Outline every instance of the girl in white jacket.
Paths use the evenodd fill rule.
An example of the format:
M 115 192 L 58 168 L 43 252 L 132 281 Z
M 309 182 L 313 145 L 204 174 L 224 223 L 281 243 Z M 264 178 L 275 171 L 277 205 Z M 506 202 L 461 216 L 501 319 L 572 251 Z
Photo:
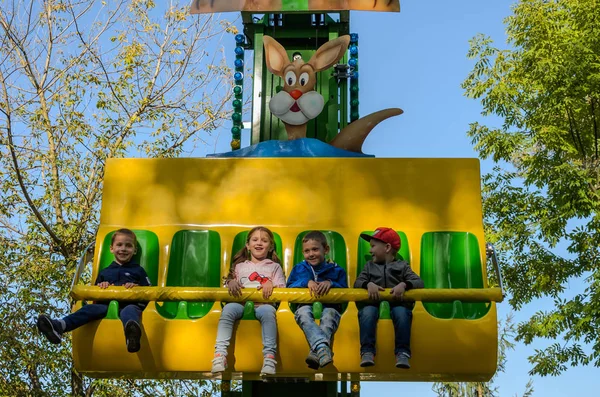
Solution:
M 273 234 L 270 230 L 264 227 L 255 227 L 249 232 L 245 246 L 233 257 L 232 264 L 229 274 L 225 281 L 225 285 L 232 296 L 241 296 L 241 288 L 256 288 L 262 290 L 263 298 L 270 298 L 274 287 L 284 288 L 286 284 L 280 261 L 275 251 L 275 244 Z M 260 375 L 272 375 L 276 373 L 277 330 L 275 306 L 269 304 L 255 304 L 255 316 L 260 321 L 262 329 L 263 355 L 263 364 Z M 223 372 L 227 367 L 227 353 L 235 322 L 242 318 L 244 309 L 242 304 L 234 302 L 229 302 L 224 307 L 219 321 L 213 362 L 211 372 L 216 373 Z

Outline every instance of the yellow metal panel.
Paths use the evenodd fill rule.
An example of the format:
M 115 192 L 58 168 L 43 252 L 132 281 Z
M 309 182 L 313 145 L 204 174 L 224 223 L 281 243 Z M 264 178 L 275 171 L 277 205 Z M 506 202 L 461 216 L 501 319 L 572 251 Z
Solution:
M 302 231 L 315 229 L 334 230 L 344 237 L 347 248 L 348 273 L 351 285 L 356 277 L 358 236 L 363 231 L 385 226 L 404 231 L 410 243 L 413 270 L 419 273 L 421 236 L 428 231 L 460 231 L 473 233 L 480 243 L 481 261 L 485 263 L 478 159 L 389 159 L 246 158 L 242 159 L 110 159 L 106 165 L 100 226 L 97 238 L 94 277 L 96 273 L 102 240 L 111 231 L 120 227 L 151 230 L 158 236 L 160 249 L 158 287 L 165 287 L 171 239 L 180 229 L 210 229 L 219 232 L 221 241 L 221 275 L 228 271 L 233 240 L 236 234 L 257 225 L 265 225 L 282 237 L 284 256 L 282 260 L 285 273 L 289 275 L 295 239 Z M 391 321 L 382 319 L 378 327 L 378 363 L 365 374 L 359 364 L 358 320 L 355 303 L 349 303 L 334 341 L 334 365 L 323 370 L 323 380 L 338 379 L 340 373 L 349 373 L 352 379 L 375 380 L 487 380 L 495 373 L 497 345 L 496 308 L 494 302 L 486 316 L 476 320 L 450 320 L 434 318 L 418 302 L 413 313 L 411 370 L 398 370 L 393 365 L 393 331 Z M 198 320 L 170 320 L 159 316 L 152 301 L 143 314 L 142 350 L 136 354 L 126 353 L 122 325 L 118 320 L 105 320 L 89 324 L 73 333 L 74 356 L 77 369 L 94 376 L 171 377 L 209 377 L 220 307 L 217 302 L 209 314 Z M 282 302 L 277 313 L 279 336 L 278 375 L 315 377 L 304 362 L 308 347 L 301 330 L 296 324 L 287 302 Z M 244 379 L 255 379 L 262 365 L 260 327 L 258 321 L 240 321 L 229 359 L 232 371 L 243 371 Z M 499 300 L 497 292 L 488 291 L 490 300 Z M 224 377 L 237 376 L 228 371 Z

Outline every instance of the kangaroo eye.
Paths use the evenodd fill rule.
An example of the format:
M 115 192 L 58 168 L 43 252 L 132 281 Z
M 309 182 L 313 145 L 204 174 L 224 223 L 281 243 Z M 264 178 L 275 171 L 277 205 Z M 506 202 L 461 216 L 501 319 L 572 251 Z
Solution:
M 303 86 L 307 85 L 309 80 L 309 76 L 308 73 L 305 72 L 301 74 L 300 77 L 299 82 L 300 80 L 300 85 Z
M 285 76 L 285 81 L 287 84 L 287 85 L 291 86 L 296 84 L 296 76 L 294 72 L 292 71 L 288 71 Z

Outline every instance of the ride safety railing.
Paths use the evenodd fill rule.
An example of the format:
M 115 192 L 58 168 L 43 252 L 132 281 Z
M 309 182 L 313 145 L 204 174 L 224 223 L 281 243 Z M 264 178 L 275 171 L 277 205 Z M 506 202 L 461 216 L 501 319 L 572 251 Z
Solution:
M 326 295 L 317 297 L 310 294 L 306 288 L 275 288 L 270 298 L 265 299 L 262 294 L 262 290 L 252 289 L 242 289 L 242 294 L 238 297 L 231 296 L 226 288 L 194 287 L 136 287 L 129 289 L 113 286 L 103 289 L 93 286 L 74 285 L 71 291 L 71 297 L 76 300 L 105 301 L 109 300 L 126 301 L 156 301 L 160 302 L 177 301 L 186 301 L 190 302 L 199 301 L 246 302 L 276 302 L 285 301 L 291 303 L 311 303 L 315 302 L 328 303 L 365 302 L 370 301 L 367 291 L 363 289 L 356 289 L 352 288 L 344 289 L 339 288 L 333 289 Z M 449 289 L 417 289 L 406 291 L 403 297 L 404 301 L 412 302 L 416 301 L 441 303 L 457 301 L 468 302 L 500 302 L 504 299 L 500 288 L 486 288 L 476 289 L 472 288 L 460 289 Z M 388 289 L 380 292 L 380 299 L 387 301 L 397 300 Z

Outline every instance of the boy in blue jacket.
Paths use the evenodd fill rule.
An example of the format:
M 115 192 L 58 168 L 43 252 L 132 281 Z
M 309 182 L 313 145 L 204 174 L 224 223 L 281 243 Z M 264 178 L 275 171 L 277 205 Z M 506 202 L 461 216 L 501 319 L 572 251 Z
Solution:
M 110 248 L 110 252 L 114 254 L 115 260 L 98 274 L 96 285 L 103 289 L 107 288 L 112 285 L 130 288 L 137 286 L 151 286 L 150 281 L 144 269 L 138 264 L 132 261 L 137 249 L 137 240 L 134 232 L 128 229 L 118 229 L 112 236 Z M 108 302 L 98 302 L 93 304 L 87 304 L 75 312 L 61 319 L 52 319 L 46 315 L 40 315 L 37 320 L 37 326 L 39 330 L 52 344 L 59 344 L 62 338 L 62 334 L 73 330 L 90 322 L 104 318 L 108 311 Z M 119 315 L 124 327 L 127 349 L 131 354 L 140 350 L 141 327 L 139 323 L 142 311 L 148 304 L 140 302 L 119 302 L 120 311 Z
M 326 295 L 331 288 L 348 288 L 346 271 L 336 264 L 325 260 L 325 256 L 329 253 L 330 248 L 327 243 L 325 235 L 319 231 L 311 231 L 303 238 L 302 250 L 305 260 L 294 266 L 287 282 L 287 288 L 308 288 L 311 294 L 317 297 Z M 330 364 L 333 360 L 331 345 L 332 338 L 338 327 L 342 308 L 340 304 L 324 304 L 320 324 L 316 324 L 313 313 L 312 304 L 300 304 L 295 313 L 295 320 L 304 332 L 311 351 L 305 361 L 312 370 Z

